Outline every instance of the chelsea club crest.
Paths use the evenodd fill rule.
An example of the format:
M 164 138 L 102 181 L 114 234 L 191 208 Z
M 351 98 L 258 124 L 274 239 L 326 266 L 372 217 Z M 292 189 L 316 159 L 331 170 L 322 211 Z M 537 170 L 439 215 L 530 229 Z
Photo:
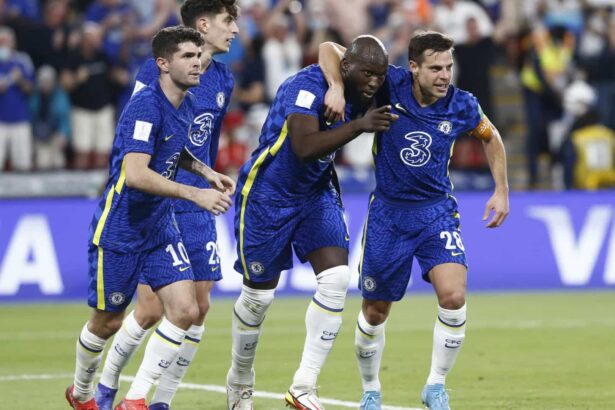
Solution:
M 223 92 L 218 92 L 216 95 L 216 102 L 219 108 L 223 108 L 225 101 L 225 96 Z
M 438 130 L 443 133 L 449 135 L 452 130 L 452 126 L 451 122 L 447 121 L 441 121 L 438 126 Z

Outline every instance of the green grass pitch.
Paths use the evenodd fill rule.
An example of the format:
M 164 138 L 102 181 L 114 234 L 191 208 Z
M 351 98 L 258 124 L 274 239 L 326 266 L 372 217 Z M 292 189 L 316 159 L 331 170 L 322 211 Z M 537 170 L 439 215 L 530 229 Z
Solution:
M 615 409 L 615 292 L 570 292 L 566 293 L 489 294 L 475 293 L 468 296 L 468 325 L 465 345 L 447 382 L 453 409 Z M 21 410 L 43 409 L 48 410 L 69 409 L 63 397 L 64 390 L 71 381 L 76 338 L 90 311 L 84 304 L 58 304 L 54 305 L 0 305 L 0 409 Z M 429 368 L 432 329 L 435 316 L 435 299 L 431 294 L 411 294 L 395 305 L 387 326 L 386 348 L 381 375 L 384 404 L 401 408 L 422 408 L 419 396 Z M 309 297 L 277 298 L 270 310 L 265 323 L 256 361 L 257 391 L 281 395 L 287 389 L 300 358 L 304 335 L 303 316 Z M 346 305 L 343 328 L 319 380 L 321 397 L 344 401 L 343 405 L 326 405 L 327 409 L 343 409 L 360 400 L 360 383 L 353 351 L 354 326 L 361 299 L 352 296 Z M 206 333 L 200 350 L 185 380 L 190 384 L 223 386 L 230 359 L 230 322 L 233 299 L 215 299 L 206 323 Z M 174 410 L 225 409 L 225 395 L 206 385 L 206 390 L 181 388 L 174 402 Z M 265 396 L 255 397 L 255 407 L 260 410 L 285 408 L 282 400 Z M 125 374 L 134 376 L 141 354 L 132 361 Z M 123 381 L 121 395 L 130 383 Z

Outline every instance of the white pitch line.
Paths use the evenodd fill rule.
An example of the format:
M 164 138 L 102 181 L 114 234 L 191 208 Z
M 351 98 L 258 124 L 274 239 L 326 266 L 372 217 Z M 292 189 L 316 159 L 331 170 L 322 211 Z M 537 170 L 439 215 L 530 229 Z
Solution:
M 61 373 L 57 374 L 30 374 L 16 375 L 0 376 L 0 382 L 17 381 L 44 380 L 69 379 L 73 377 L 73 373 Z M 218 385 L 199 384 L 191 383 L 180 383 L 179 388 L 194 390 L 199 390 L 212 392 L 226 394 L 226 387 Z M 320 397 L 322 403 L 341 407 L 354 408 L 359 408 L 359 402 L 344 401 L 335 399 Z M 278 400 L 284 400 L 284 394 L 275 393 L 263 391 L 254 391 L 254 397 Z M 382 410 L 422 410 L 422 408 L 412 408 L 386 405 L 382 405 Z M 120 380 L 130 382 L 135 378 L 131 376 L 120 376 Z

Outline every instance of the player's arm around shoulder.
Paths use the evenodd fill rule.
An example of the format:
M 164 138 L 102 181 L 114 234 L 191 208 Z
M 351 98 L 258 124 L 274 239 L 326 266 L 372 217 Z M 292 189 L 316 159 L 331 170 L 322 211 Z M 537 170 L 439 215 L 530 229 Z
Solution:
M 345 52 L 346 48 L 334 42 L 329 41 L 319 44 L 318 63 L 329 86 L 324 99 L 325 112 L 324 113 L 325 119 L 329 122 L 334 123 L 341 120 L 344 121 L 345 107 L 344 86 L 339 66 Z
M 509 189 L 507 175 L 507 165 L 505 149 L 500 133 L 487 117 L 484 114 L 478 125 L 470 134 L 480 139 L 482 142 L 493 178 L 495 183 L 495 189 L 493 194 L 487 202 L 483 219 L 485 222 L 493 210 L 493 216 L 486 225 L 489 228 L 499 227 L 504 221 L 509 213 Z

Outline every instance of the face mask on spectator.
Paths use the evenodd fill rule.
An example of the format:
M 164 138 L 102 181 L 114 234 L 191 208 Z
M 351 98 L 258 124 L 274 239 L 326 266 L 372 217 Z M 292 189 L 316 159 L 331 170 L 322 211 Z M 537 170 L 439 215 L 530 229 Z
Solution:
M 1 46 L 0 49 L 0 61 L 7 61 L 10 55 L 10 50 L 9 48 L 5 46 Z

